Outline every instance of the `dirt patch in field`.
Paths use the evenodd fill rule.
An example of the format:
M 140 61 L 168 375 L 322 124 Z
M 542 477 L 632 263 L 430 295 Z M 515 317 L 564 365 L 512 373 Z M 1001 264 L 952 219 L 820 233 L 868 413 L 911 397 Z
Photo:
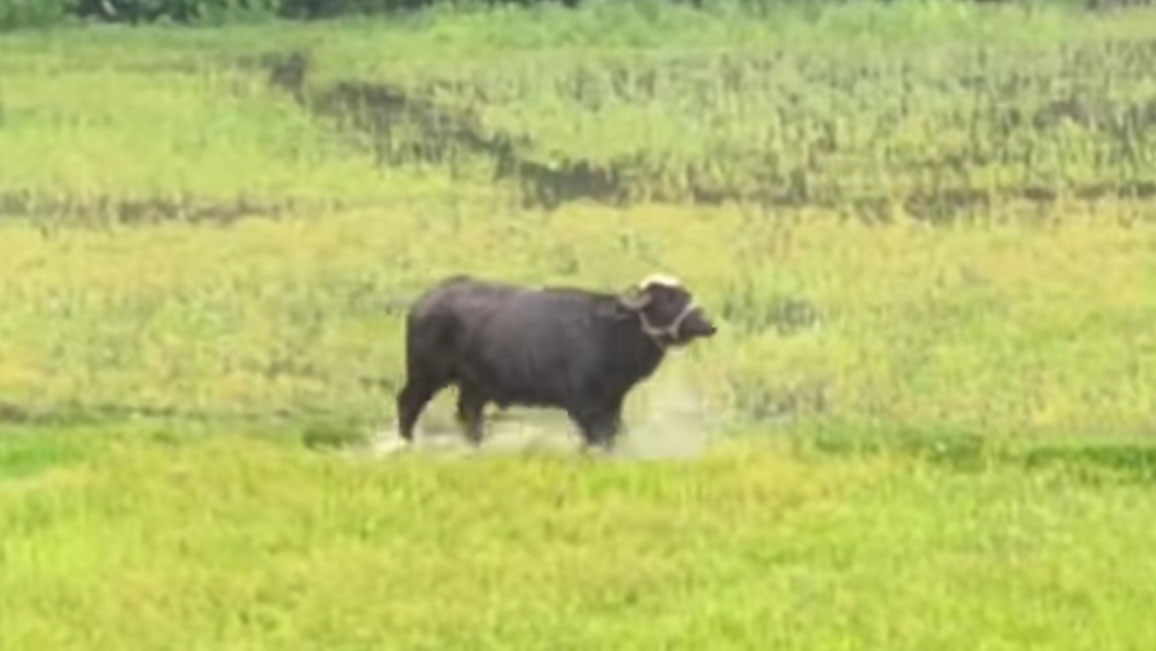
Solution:
M 560 410 L 540 409 L 511 409 L 507 412 L 489 411 L 487 415 L 485 439 L 477 449 L 468 443 L 444 406 L 432 404 L 422 416 L 412 445 L 407 446 L 391 424 L 376 433 L 356 454 L 374 457 L 387 456 L 404 451 L 456 455 L 530 453 L 582 453 L 584 447 L 576 428 Z M 692 458 L 701 455 L 717 436 L 715 424 L 689 384 L 678 379 L 669 379 L 644 392 L 639 392 L 628 400 L 633 403 L 624 415 L 625 424 L 611 457 L 625 459 L 651 459 Z

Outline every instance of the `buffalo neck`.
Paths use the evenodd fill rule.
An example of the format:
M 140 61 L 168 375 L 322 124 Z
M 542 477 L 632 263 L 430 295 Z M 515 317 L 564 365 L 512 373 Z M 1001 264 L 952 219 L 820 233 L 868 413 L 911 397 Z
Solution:
M 636 380 L 649 376 L 663 360 L 666 350 L 654 338 L 644 332 L 639 317 L 616 321 L 612 341 L 613 365 Z

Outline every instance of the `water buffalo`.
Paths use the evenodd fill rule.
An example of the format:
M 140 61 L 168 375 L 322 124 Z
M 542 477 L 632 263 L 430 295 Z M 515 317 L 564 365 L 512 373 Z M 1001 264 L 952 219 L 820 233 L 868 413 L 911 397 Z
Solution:
M 406 383 L 397 395 L 399 433 L 406 443 L 412 442 L 414 427 L 424 406 L 443 387 L 458 385 L 457 418 L 472 445 L 481 443 L 484 407 L 491 402 L 504 409 L 512 405 L 562 408 L 579 428 L 586 444 L 609 449 L 620 427 L 620 415 L 625 394 L 656 370 L 669 347 L 685 345 L 697 338 L 711 337 L 717 330 L 686 288 L 674 277 L 654 274 L 620 295 L 563 287 L 531 289 L 460 275 L 446 279 L 420 297 L 408 312 L 406 327 Z

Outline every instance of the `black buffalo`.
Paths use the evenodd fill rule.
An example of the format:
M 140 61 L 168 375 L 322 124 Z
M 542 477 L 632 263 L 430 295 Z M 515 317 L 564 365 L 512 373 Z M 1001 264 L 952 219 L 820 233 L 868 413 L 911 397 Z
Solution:
M 610 448 L 620 427 L 622 403 L 628 391 L 655 371 L 670 346 L 682 346 L 697 338 L 711 337 L 717 329 L 678 280 L 656 274 L 620 295 L 567 288 L 528 289 L 466 276 L 450 277 L 420 297 L 406 316 L 406 385 L 396 394 L 400 435 L 407 443 L 413 441 L 413 429 L 425 405 L 440 390 L 454 383 L 458 388 L 457 417 L 470 443 L 481 443 L 484 407 L 491 402 L 504 409 L 512 405 L 564 408 L 588 444 Z

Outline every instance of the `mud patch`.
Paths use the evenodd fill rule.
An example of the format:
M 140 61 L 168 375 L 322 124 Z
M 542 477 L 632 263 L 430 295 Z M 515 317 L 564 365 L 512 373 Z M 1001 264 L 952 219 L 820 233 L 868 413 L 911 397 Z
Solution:
M 440 410 L 426 411 L 418 426 L 414 442 L 408 446 L 392 427 L 376 432 L 365 445 L 350 450 L 355 456 L 386 457 L 402 453 L 417 453 L 454 456 L 502 454 L 602 454 L 586 447 L 575 427 L 560 410 L 542 409 L 512 409 L 507 412 L 488 412 L 485 437 L 481 445 L 474 448 L 465 438 L 455 423 Z M 634 392 L 629 398 L 622 431 L 609 457 L 620 459 L 670 459 L 699 457 L 718 438 L 717 426 L 688 382 L 675 377 Z
M 419 425 L 413 443 L 407 444 L 392 428 L 376 432 L 365 445 L 350 451 L 356 456 L 385 457 L 403 453 L 418 453 L 442 456 L 462 456 L 508 454 L 526 454 L 538 452 L 580 454 L 583 447 L 578 436 L 563 423 L 559 424 L 541 422 L 549 419 L 536 414 L 520 414 L 497 421 L 491 420 L 487 424 L 485 437 L 480 446 L 472 446 L 456 426 L 444 424 L 423 427 Z

